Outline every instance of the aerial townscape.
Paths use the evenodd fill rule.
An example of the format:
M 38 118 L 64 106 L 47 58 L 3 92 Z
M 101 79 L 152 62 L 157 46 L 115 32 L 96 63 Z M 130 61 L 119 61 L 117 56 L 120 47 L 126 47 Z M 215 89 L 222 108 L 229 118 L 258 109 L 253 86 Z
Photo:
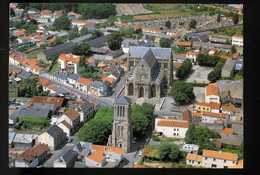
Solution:
M 48 168 L 178 168 L 243 168 L 244 148 L 243 137 L 243 6 L 239 4 L 172 4 L 80 3 L 10 3 L 9 10 L 9 167 Z

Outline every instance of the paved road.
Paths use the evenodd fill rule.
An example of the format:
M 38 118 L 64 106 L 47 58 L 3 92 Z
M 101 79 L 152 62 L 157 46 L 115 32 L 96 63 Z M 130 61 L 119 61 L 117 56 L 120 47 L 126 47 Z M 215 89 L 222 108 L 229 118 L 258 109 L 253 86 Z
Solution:
M 124 88 L 126 82 L 127 74 L 124 74 L 120 79 L 118 83 L 116 85 L 114 89 L 113 97 L 115 97 L 115 95 L 120 95 L 122 91 Z
M 65 91 L 83 99 L 97 103 L 101 106 L 112 106 L 113 102 L 113 98 L 111 97 L 98 97 L 94 95 L 90 94 L 87 94 L 79 90 L 68 85 L 61 84 L 61 83 L 56 81 L 52 78 L 51 78 L 50 74 L 46 73 L 42 73 L 41 75 L 40 73 L 40 77 L 43 77 L 48 79 L 54 83 L 60 88 Z
M 73 148 L 74 144 L 73 146 L 71 143 L 67 143 L 62 149 L 56 150 L 54 151 L 52 155 L 43 165 L 43 167 L 53 167 L 53 162 L 57 159 L 67 151 Z

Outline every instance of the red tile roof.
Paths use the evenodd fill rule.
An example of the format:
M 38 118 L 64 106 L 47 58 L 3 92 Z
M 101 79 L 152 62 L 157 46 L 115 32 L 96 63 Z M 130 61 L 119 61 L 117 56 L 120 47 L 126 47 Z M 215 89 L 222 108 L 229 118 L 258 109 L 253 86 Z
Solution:
M 62 106 L 63 102 L 64 102 L 64 98 L 59 97 L 55 97 L 41 96 L 34 96 L 33 98 L 32 96 L 31 103 L 44 103 L 42 104 L 46 103 L 49 104 L 53 104 L 57 106 Z
M 157 119 L 158 121 L 157 125 L 160 126 L 169 127 L 173 127 L 188 128 L 189 126 L 189 122 L 185 120 L 181 120 L 165 119 Z
M 238 159 L 238 155 L 234 153 L 226 152 L 218 151 L 203 149 L 203 154 L 202 152 L 203 157 L 208 157 L 213 158 L 226 160 L 237 161 Z
M 208 96 L 213 95 L 219 96 L 219 89 L 217 84 L 215 83 L 210 83 L 206 88 L 206 94 L 204 95 Z
M 71 62 L 75 64 L 79 64 L 80 60 L 80 56 L 75 55 L 71 54 L 68 54 L 62 53 L 59 55 L 59 59 L 65 62 Z
M 17 160 L 22 160 L 31 161 L 33 160 L 44 153 L 45 152 L 49 150 L 49 149 L 47 144 L 39 144 L 29 149 L 25 150 L 22 154 L 18 155 Z
M 66 117 L 67 116 L 72 120 L 74 120 L 80 117 L 80 113 L 79 115 L 78 111 L 72 109 L 68 109 L 65 113 Z

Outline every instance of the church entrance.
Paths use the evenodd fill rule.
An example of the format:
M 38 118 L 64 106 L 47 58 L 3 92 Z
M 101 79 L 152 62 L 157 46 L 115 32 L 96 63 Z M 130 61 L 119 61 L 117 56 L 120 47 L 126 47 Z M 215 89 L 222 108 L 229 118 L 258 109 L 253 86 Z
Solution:
M 151 88 L 151 97 L 155 97 L 156 95 L 156 89 L 155 85 L 152 85 Z
M 128 86 L 128 95 L 131 96 L 133 95 L 133 89 L 134 91 L 133 87 L 134 89 L 133 84 L 133 83 L 130 83 Z
M 139 90 L 139 98 L 142 97 L 144 97 L 144 88 L 141 86 Z

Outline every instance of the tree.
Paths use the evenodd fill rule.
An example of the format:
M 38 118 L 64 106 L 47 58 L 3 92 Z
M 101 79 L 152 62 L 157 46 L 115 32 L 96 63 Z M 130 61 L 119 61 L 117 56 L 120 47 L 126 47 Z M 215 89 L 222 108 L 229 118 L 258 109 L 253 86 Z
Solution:
M 71 22 L 67 16 L 62 16 L 60 17 L 55 20 L 53 25 L 56 29 L 57 30 L 69 30 L 71 25 Z
M 79 45 L 74 47 L 72 53 L 78 55 L 82 55 L 87 56 L 89 54 L 90 48 L 89 44 L 87 43 L 82 43 Z
M 208 80 L 211 82 L 215 82 L 219 79 L 221 78 L 221 71 L 224 64 L 224 61 L 220 59 L 219 59 L 218 63 L 216 65 L 213 70 L 214 71 L 211 71 L 208 75 Z
M 92 34 L 92 38 L 96 38 L 100 37 L 104 35 L 100 30 L 95 30 Z
M 192 28 L 195 29 L 197 24 L 197 21 L 194 19 L 192 19 L 189 24 L 189 28 L 192 29 Z
M 212 56 L 203 54 L 199 54 L 197 58 L 197 61 L 200 66 L 203 66 L 212 67 L 216 65 L 219 59 L 220 58 L 216 56 Z
M 121 48 L 121 43 L 123 39 L 122 38 L 120 33 L 118 32 L 114 33 L 113 33 L 108 40 L 108 45 L 111 50 L 117 50 Z
M 235 14 L 232 15 L 232 18 L 233 22 L 235 25 L 238 24 L 239 20 L 239 15 L 235 13 Z
M 210 149 L 215 150 L 218 149 L 214 146 L 213 139 L 220 138 L 220 136 L 218 133 L 211 130 L 204 126 L 192 126 L 191 124 L 191 126 L 186 133 L 185 140 L 186 143 L 191 144 L 195 144 L 199 145 L 200 149 Z
M 181 153 L 180 150 L 176 144 L 164 143 L 160 145 L 159 150 L 159 158 L 164 161 L 169 161 L 178 162 L 182 156 L 181 157 Z
M 165 26 L 169 29 L 171 28 L 171 22 L 169 20 L 165 22 Z
M 89 4 L 91 3 L 87 4 L 77 4 L 76 11 L 77 12 L 78 12 L 86 18 L 92 18 L 101 19 L 108 18 L 108 17 L 116 15 L 116 9 L 114 4 L 109 3 L 103 4 L 93 3 Z
M 191 103 L 194 99 L 193 87 L 192 84 L 183 82 L 184 81 L 176 81 L 172 83 L 174 84 L 173 85 L 170 91 L 169 95 L 173 96 L 177 104 L 181 105 L 185 105 Z
M 79 31 L 78 33 L 78 29 L 79 28 L 75 27 L 70 31 L 69 32 L 69 36 L 68 34 L 69 40 L 71 40 L 75 38 L 80 36 Z
M 172 40 L 167 38 L 161 38 L 160 41 L 160 46 L 164 48 L 170 48 L 172 43 Z
M 192 68 L 192 64 L 190 60 L 185 60 L 179 69 L 177 70 L 176 75 L 179 79 L 183 79 L 187 77 L 191 72 Z
M 95 117 L 88 122 L 83 125 L 77 134 L 78 138 L 83 141 L 87 141 L 96 144 L 106 144 L 107 142 L 107 140 L 112 131 L 113 113 L 113 109 L 111 108 L 103 107 L 98 110 L 98 111 L 95 115 Z
M 81 27 L 80 34 L 82 36 L 88 34 L 89 32 L 87 27 L 83 27 L 82 29 Z

